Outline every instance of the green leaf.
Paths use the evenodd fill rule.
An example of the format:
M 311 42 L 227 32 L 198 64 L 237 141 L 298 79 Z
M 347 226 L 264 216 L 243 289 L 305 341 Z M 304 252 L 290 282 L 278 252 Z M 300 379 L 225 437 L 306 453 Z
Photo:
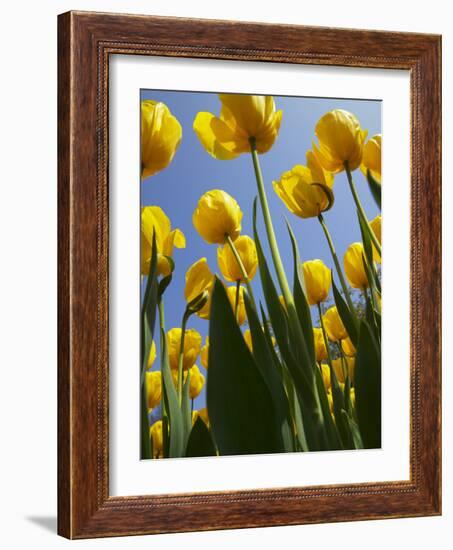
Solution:
M 161 330 L 161 366 L 163 390 L 163 397 L 165 401 L 165 409 L 168 415 L 169 431 L 169 440 L 168 444 L 169 450 L 169 458 L 182 457 L 184 448 L 184 428 L 181 410 L 179 403 L 178 397 L 170 370 L 166 337 L 165 331 Z
M 319 368 L 315 369 L 316 382 L 322 410 L 326 432 L 329 442 L 329 450 L 339 450 L 343 448 L 337 428 L 330 413 L 330 409 L 326 391 L 321 373 Z
M 357 424 L 349 414 L 345 410 L 341 410 L 344 422 L 348 425 L 349 430 L 352 435 L 353 443 L 355 449 L 363 449 L 363 444 L 359 428 Z
M 187 376 L 183 386 L 182 392 L 181 409 L 182 420 L 183 428 L 183 448 L 186 448 L 187 443 L 192 427 L 192 420 L 191 401 L 189 392 L 190 388 L 190 371 L 187 371 Z
M 209 371 L 207 383 L 207 402 L 213 435 L 221 455 L 251 454 L 284 452 L 284 447 L 280 429 L 276 420 L 276 413 L 270 392 L 261 374 L 236 322 L 224 285 L 216 277 L 211 304 L 209 339 Z
M 204 421 L 199 416 L 191 430 L 187 445 L 185 457 L 197 457 L 216 456 L 216 450 L 211 434 Z
M 381 209 L 381 184 L 375 180 L 371 174 L 370 170 L 367 170 L 367 173 L 366 178 L 372 195 L 379 209 Z
M 359 426 L 364 446 L 364 448 L 381 448 L 381 354 L 379 349 L 368 325 L 364 320 L 361 323 L 355 366 L 355 386 L 356 408 Z
M 340 317 L 347 332 L 351 340 L 355 347 L 357 347 L 358 335 L 357 327 L 355 319 L 355 311 L 353 314 L 350 310 L 346 302 L 337 288 L 332 277 L 332 285 L 335 303 Z
M 297 243 L 291 227 L 288 221 L 286 221 L 287 226 L 291 241 L 293 254 L 294 268 L 294 273 L 293 294 L 296 308 L 303 333 L 306 335 L 305 340 L 306 345 L 312 364 L 316 362 L 315 350 L 313 332 L 312 320 L 310 311 L 310 307 L 307 300 L 305 292 L 304 283 L 300 276 L 300 271 L 299 267 L 301 263 Z
M 290 452 L 294 450 L 292 444 L 289 423 L 289 406 L 287 398 L 280 375 L 281 367 L 274 359 L 275 355 L 269 345 L 268 340 L 260 324 L 258 316 L 247 292 L 244 292 L 244 299 L 250 331 L 252 339 L 253 354 L 255 362 L 263 377 L 271 394 L 276 416 L 275 420 L 280 428 L 284 445 L 285 451 Z

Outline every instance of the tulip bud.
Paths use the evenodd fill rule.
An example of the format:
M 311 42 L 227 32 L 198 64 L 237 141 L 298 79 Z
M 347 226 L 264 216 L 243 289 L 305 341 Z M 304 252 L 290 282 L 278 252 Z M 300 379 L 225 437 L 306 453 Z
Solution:
M 356 242 L 349 246 L 344 256 L 344 267 L 346 276 L 351 286 L 360 289 L 366 289 L 369 285 L 368 280 L 364 264 L 365 260 L 364 249 L 362 243 Z
M 190 369 L 189 395 L 190 399 L 195 399 L 200 393 L 205 383 L 205 378 L 196 365 L 193 365 Z
M 153 424 L 150 428 L 150 437 L 152 441 L 153 458 L 163 458 L 163 431 L 162 420 L 159 420 Z
M 314 327 L 313 330 L 316 361 L 319 362 L 328 358 L 327 350 L 325 344 L 323 333 L 321 328 Z
M 155 408 L 161 401 L 162 385 L 161 371 L 147 371 L 145 374 L 146 379 L 146 383 L 148 404 L 148 408 L 151 409 Z
M 326 300 L 328 296 L 332 280 L 331 271 L 320 259 L 308 261 L 303 263 L 302 266 L 305 283 L 307 298 L 310 305 L 316 305 Z
M 331 341 L 337 341 L 345 339 L 348 335 L 343 323 L 338 313 L 336 306 L 332 306 L 324 313 L 323 318 L 323 322 L 327 335 Z
M 214 281 L 214 276 L 209 267 L 206 258 L 202 258 L 190 266 L 185 275 L 185 286 L 184 293 L 186 300 L 190 303 L 193 301 L 197 302 L 205 291 L 208 293 L 208 300 L 196 312 L 197 316 L 204 319 L 209 319 L 211 297 Z
M 255 242 L 248 236 L 242 235 L 235 240 L 234 245 L 240 257 L 248 277 L 249 282 L 255 276 L 258 264 L 258 260 Z M 217 255 L 219 268 L 223 276 L 227 281 L 234 282 L 240 281 L 245 282 L 237 260 L 228 244 L 218 248 Z
M 368 140 L 365 145 L 363 151 L 363 155 L 361 169 L 366 177 L 369 169 L 372 177 L 379 183 L 381 183 L 381 134 L 377 134 Z
M 200 353 L 202 340 L 201 335 L 194 329 L 187 329 L 185 332 L 183 354 L 183 369 L 187 370 L 194 365 L 199 354 Z M 173 328 L 167 332 L 168 354 L 169 354 L 170 368 L 174 370 L 178 370 L 178 365 L 182 333 L 181 328 L 177 327 L 178 328 Z

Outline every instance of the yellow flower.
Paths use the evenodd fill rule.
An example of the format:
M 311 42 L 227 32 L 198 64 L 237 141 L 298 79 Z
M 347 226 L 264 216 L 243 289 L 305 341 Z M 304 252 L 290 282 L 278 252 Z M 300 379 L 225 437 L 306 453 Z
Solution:
M 170 274 L 171 270 L 170 264 L 165 256 L 172 257 L 174 245 L 178 248 L 185 248 L 186 243 L 184 234 L 178 229 L 171 230 L 171 224 L 169 219 L 161 208 L 157 206 L 144 206 L 141 211 L 141 275 L 149 275 L 152 250 L 153 236 L 153 232 L 155 233 L 157 252 L 157 271 L 158 275 L 166 276 Z
M 205 150 L 216 159 L 223 160 L 229 160 L 235 158 L 242 153 L 251 152 L 249 138 L 255 138 L 257 151 L 261 154 L 267 152 L 272 146 L 279 132 L 282 114 L 281 110 L 276 113 L 274 100 L 272 96 L 266 96 L 231 94 L 220 94 L 219 98 L 222 104 L 220 118 L 208 112 L 199 112 L 194 120 L 193 128 Z
M 143 179 L 153 175 L 167 167 L 173 159 L 175 153 L 179 146 L 182 135 L 182 129 L 180 124 L 165 104 L 151 100 L 144 100 L 141 103 L 141 177 Z
M 341 172 L 344 168 L 344 163 L 347 162 L 350 170 L 354 170 L 359 167 L 362 161 L 363 147 L 367 135 L 367 131 L 362 130 L 358 120 L 352 113 L 338 108 L 323 115 L 316 125 L 315 130 L 316 135 L 319 141 L 319 148 L 313 143 L 314 152 L 319 162 L 325 170 L 335 173 Z
M 237 312 L 237 321 L 240 326 L 245 322 L 246 316 L 246 312 L 244 298 L 244 290 L 241 285 L 239 292 L 239 296 Z M 227 295 L 229 299 L 232 308 L 234 313 L 236 306 L 236 286 L 228 286 L 227 289 Z
M 184 293 L 186 301 L 189 302 L 193 300 L 205 291 L 209 292 L 209 297 L 205 305 L 196 313 L 201 318 L 209 320 L 210 306 L 214 281 L 214 276 L 209 267 L 206 258 L 202 258 L 190 266 L 185 275 L 185 286 Z
M 344 256 L 344 266 L 346 277 L 353 288 L 364 289 L 368 287 L 369 285 L 364 265 L 365 258 L 364 253 L 363 243 L 357 242 L 349 246 Z
M 206 369 L 208 369 L 208 365 L 209 345 L 209 336 L 207 336 L 205 342 L 204 346 L 201 348 L 200 357 L 202 366 Z
M 147 369 L 149 370 L 152 366 L 156 358 L 156 348 L 155 343 L 153 340 L 151 346 L 149 355 L 147 363 Z
M 356 400 L 355 397 L 355 388 L 353 387 L 348 391 L 351 393 L 349 393 L 352 406 L 355 407 Z
M 377 239 L 380 245 L 381 243 L 381 215 L 377 215 L 370 223 L 371 228 Z M 373 245 L 373 258 L 376 262 L 380 263 L 381 262 L 381 258 L 379 253 Z
M 366 177 L 369 169 L 373 178 L 379 183 L 381 183 L 381 134 L 377 134 L 368 140 L 365 145 L 363 151 L 363 155 L 361 169 Z
M 326 300 L 328 296 L 331 284 L 331 271 L 320 259 L 314 259 L 316 260 L 307 261 L 302 264 L 306 290 L 307 295 L 307 299 L 310 305 L 316 305 Z
M 327 335 L 331 341 L 337 341 L 345 339 L 348 335 L 341 319 L 338 313 L 336 306 L 332 306 L 327 310 L 323 316 L 323 321 L 324 325 Z
M 331 387 L 331 381 L 330 368 L 328 364 L 323 363 L 322 365 L 321 363 L 321 373 L 326 390 L 329 390 Z
M 237 239 L 241 231 L 241 222 L 243 214 L 238 204 L 235 199 L 223 190 L 216 189 L 207 192 L 200 198 L 192 217 L 193 224 L 200 235 L 208 244 L 224 244 L 228 235 L 233 241 Z
M 328 355 L 327 356 L 327 351 L 324 340 L 323 332 L 321 328 L 314 327 L 313 330 L 316 361 L 319 362 L 327 359 Z
M 209 423 L 208 413 L 207 408 L 203 408 L 198 410 L 193 411 L 192 416 L 192 424 L 196 424 L 195 423 L 199 416 L 200 417 L 209 429 L 210 424 Z
M 194 365 L 201 349 L 202 337 L 195 329 L 188 329 L 185 331 L 183 355 L 183 369 L 187 370 Z M 177 328 L 173 328 L 167 332 L 167 341 L 170 365 L 171 369 L 178 369 L 178 364 L 182 331 L 178 326 Z
M 200 393 L 205 383 L 205 377 L 200 371 L 197 365 L 193 365 L 190 369 L 190 380 L 189 393 L 190 399 L 195 399 Z
M 333 398 L 331 390 L 330 389 L 327 393 L 328 402 L 330 411 L 331 414 L 334 415 L 334 411 Z M 335 421 L 335 418 L 334 419 Z
M 309 150 L 306 154 L 306 167 L 311 171 L 312 182 L 321 183 L 331 188 L 333 187 L 334 179 L 334 174 L 324 169 L 319 160 L 313 151 Z
M 312 172 L 307 166 L 297 165 L 290 170 L 283 173 L 279 181 L 273 181 L 273 186 L 275 191 L 285 205 L 291 212 L 299 217 L 304 218 L 316 217 L 330 206 L 330 198 L 322 188 L 314 183 L 321 183 L 316 180 Z
M 343 351 L 346 356 L 351 357 L 355 355 L 356 351 L 356 349 L 354 345 L 349 337 L 345 338 L 345 339 L 341 340 L 341 346 Z
M 344 384 L 346 380 L 345 377 L 346 374 L 349 374 L 350 379 L 353 383 L 354 377 L 355 358 L 347 357 L 346 360 L 345 368 L 343 368 L 342 359 L 340 358 L 332 360 L 332 366 L 334 370 L 336 376 L 339 383 Z
M 256 247 L 253 239 L 246 235 L 242 235 L 235 240 L 234 244 L 243 264 L 249 280 L 252 280 L 256 273 L 258 262 Z M 219 268 L 223 276 L 227 281 L 234 282 L 240 281 L 245 283 L 237 261 L 229 245 L 225 244 L 217 249 L 217 256 Z
M 148 371 L 145 373 L 146 379 L 146 383 L 148 404 L 148 408 L 152 409 L 161 402 L 162 386 L 162 380 L 160 371 Z
M 157 420 L 150 428 L 150 436 L 152 441 L 153 453 L 153 458 L 163 458 L 163 435 L 162 420 Z
M 246 329 L 243 334 L 244 339 L 250 351 L 253 351 L 253 347 L 252 338 L 251 334 L 250 329 Z

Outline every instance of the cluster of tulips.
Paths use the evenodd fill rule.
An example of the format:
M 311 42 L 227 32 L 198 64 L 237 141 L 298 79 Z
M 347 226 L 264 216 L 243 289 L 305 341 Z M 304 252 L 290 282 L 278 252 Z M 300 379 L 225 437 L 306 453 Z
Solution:
M 288 237 L 293 253 L 290 284 L 274 232 L 259 156 L 269 152 L 278 136 L 282 115 L 271 96 L 220 94 L 220 116 L 207 112 L 197 113 L 192 127 L 204 149 L 217 160 L 232 160 L 243 154 L 250 154 L 258 192 L 253 205 L 253 236 L 241 234 L 242 211 L 233 196 L 221 189 L 211 189 L 201 196 L 192 215 L 193 226 L 206 244 L 217 247 L 218 275 L 214 274 L 205 257 L 197 259 L 185 273 L 185 309 L 180 326 L 165 331 L 164 295 L 175 269 L 174 248 L 185 248 L 185 237 L 159 206 L 143 206 L 141 216 L 141 271 L 146 280 L 141 323 L 141 458 L 180 457 L 372 448 L 381 447 L 381 289 L 379 265 L 381 261 L 381 215 L 370 221 L 362 206 L 352 175 L 357 168 L 380 209 L 381 199 L 381 135 L 368 138 L 354 114 L 340 109 L 328 112 L 318 120 L 314 132 L 318 141 L 306 155 L 306 165 L 297 165 L 282 174 L 279 181 L 273 181 L 273 189 L 291 213 L 300 218 L 317 218 L 332 255 L 333 270 L 317 258 L 301 264 L 296 238 L 287 220 Z M 142 180 L 162 170 L 172 161 L 182 137 L 182 127 L 164 103 L 146 100 L 141 105 Z M 323 213 L 334 207 L 334 175 L 345 171 L 363 240 L 347 247 L 341 265 Z M 276 281 L 272 275 L 257 228 L 257 215 L 262 215 Z M 200 333 L 187 326 L 193 314 L 209 322 L 209 335 L 203 343 Z M 193 411 L 193 402 L 206 383 L 207 408 Z M 263 300 L 257 303 L 251 282 L 260 278 Z M 359 289 L 365 306 L 358 309 L 352 299 L 351 289 Z M 160 370 L 150 370 L 156 359 L 155 337 L 160 341 Z M 150 423 L 153 411 L 159 405 L 162 418 Z M 332 294 L 334 305 L 326 309 L 325 304 Z M 201 372 L 196 363 L 199 356 L 205 372 Z

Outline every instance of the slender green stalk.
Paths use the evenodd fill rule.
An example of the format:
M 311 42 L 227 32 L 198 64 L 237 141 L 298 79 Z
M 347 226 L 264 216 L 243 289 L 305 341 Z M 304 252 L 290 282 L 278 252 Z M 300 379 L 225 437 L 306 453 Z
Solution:
M 331 371 L 332 371 L 332 360 L 328 339 L 323 320 L 323 315 L 321 305 L 319 302 L 317 305 L 319 317 L 320 325 L 322 330 L 323 336 L 324 341 L 327 353 L 329 366 Z
M 254 297 L 252 286 L 246 270 L 241 258 L 233 241 L 229 235 L 225 235 L 226 240 L 237 262 L 241 272 L 248 291 L 249 296 L 256 311 L 256 303 Z
M 181 327 L 181 333 L 179 354 L 178 361 L 178 381 L 177 388 L 179 404 L 181 405 L 182 401 L 183 376 L 184 347 L 186 327 L 188 317 L 185 312 L 183 316 Z
M 236 321 L 238 321 L 239 302 L 240 296 L 240 288 L 241 282 L 239 279 L 236 283 L 235 305 L 235 310 L 234 310 Z
M 318 219 L 325 234 L 331 253 L 336 269 L 345 298 L 350 309 L 353 314 L 355 311 L 345 279 L 338 259 L 332 239 L 329 231 L 322 214 L 319 214 Z
M 256 148 L 256 143 L 254 138 L 250 138 L 251 152 L 260 201 L 267 234 L 274 265 L 281 290 L 288 308 L 288 310 L 291 303 L 294 307 L 294 301 L 284 269 L 279 251 L 268 203 L 262 174 L 258 154 Z
M 165 331 L 165 318 L 163 298 L 161 296 L 158 302 L 160 343 L 160 350 L 162 356 L 162 351 L 165 347 L 167 355 L 168 354 L 168 350 L 167 346 L 164 346 Z M 168 430 L 169 430 L 168 416 L 166 410 L 165 400 L 163 397 L 161 401 L 162 413 L 163 443 L 163 453 L 165 458 L 166 449 L 168 449 L 169 434 Z M 162 397 L 165 393 L 165 389 L 163 386 Z M 164 379 L 162 376 L 162 383 L 164 386 Z
M 372 229 L 362 205 L 352 178 L 352 175 L 348 165 L 347 160 L 344 164 L 347 177 L 350 189 L 358 211 L 359 215 L 368 228 L 371 239 L 374 245 L 380 256 L 381 256 L 381 246 Z

